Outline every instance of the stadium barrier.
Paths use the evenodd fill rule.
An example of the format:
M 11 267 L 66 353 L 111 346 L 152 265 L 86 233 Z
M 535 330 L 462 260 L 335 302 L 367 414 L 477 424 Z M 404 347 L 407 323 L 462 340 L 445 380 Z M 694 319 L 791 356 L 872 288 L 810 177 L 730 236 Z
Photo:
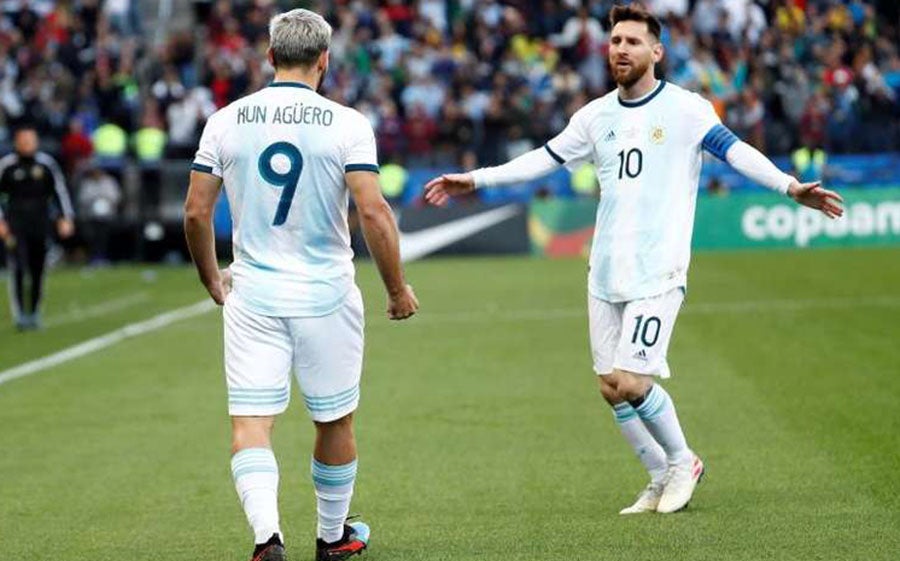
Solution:
M 490 205 L 475 201 L 445 208 L 425 207 L 395 208 L 399 223 L 401 254 L 404 261 L 411 261 L 430 255 L 463 255 L 482 254 L 486 255 L 527 254 L 530 250 L 528 231 L 528 205 L 513 203 L 501 205 Z M 368 251 L 358 227 L 351 224 L 353 248 L 357 256 L 368 256 Z
M 562 170 L 541 180 L 504 189 L 483 190 L 464 201 L 456 201 L 447 209 L 428 208 L 409 185 L 417 185 L 434 172 L 416 168 L 409 171 L 410 180 L 403 196 L 394 201 L 404 235 L 404 258 L 408 260 L 431 254 L 530 254 L 552 256 L 587 256 L 593 230 L 597 199 L 575 196 L 568 185 L 568 173 Z M 693 241 L 695 250 L 890 245 L 900 245 L 900 180 L 888 185 L 883 182 L 891 173 L 900 174 L 895 153 L 860 157 L 846 156 L 843 163 L 872 164 L 872 169 L 842 168 L 846 179 L 867 172 L 873 180 L 837 188 L 846 199 L 846 216 L 834 222 L 759 187 L 715 197 L 700 189 Z M 171 160 L 147 166 L 124 165 L 107 169 L 121 181 L 127 202 L 110 224 L 109 260 L 124 260 L 182 262 L 188 259 L 181 222 L 190 161 Z M 218 249 L 223 259 L 230 258 L 231 215 L 224 195 L 217 205 L 214 219 Z M 360 234 L 355 230 L 352 243 L 358 255 L 368 255 Z M 67 246 L 75 249 L 73 259 L 78 260 L 78 238 Z M 4 248 L 0 247 L 0 263 L 5 262 Z M 157 206 L 144 206 L 155 200 Z
M 701 195 L 698 199 L 692 247 L 696 250 L 798 248 L 900 245 L 900 187 L 886 188 L 859 188 L 842 192 L 845 202 L 845 216 L 837 220 L 830 220 L 817 211 L 799 206 L 779 195 L 771 193 L 735 194 L 724 196 Z M 593 231 L 597 202 L 589 199 L 547 199 L 530 204 L 529 231 L 533 253 L 538 255 L 557 256 L 587 255 Z

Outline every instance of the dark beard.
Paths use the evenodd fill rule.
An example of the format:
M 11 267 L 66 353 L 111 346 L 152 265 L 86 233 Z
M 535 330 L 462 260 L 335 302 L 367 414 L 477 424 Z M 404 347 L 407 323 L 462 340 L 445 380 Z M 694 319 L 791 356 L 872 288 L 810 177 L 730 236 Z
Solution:
M 614 71 L 614 78 L 617 84 L 626 88 L 629 88 L 635 84 L 645 73 L 649 67 L 649 64 L 642 66 L 638 66 L 632 65 L 632 68 L 626 74 L 622 75 Z

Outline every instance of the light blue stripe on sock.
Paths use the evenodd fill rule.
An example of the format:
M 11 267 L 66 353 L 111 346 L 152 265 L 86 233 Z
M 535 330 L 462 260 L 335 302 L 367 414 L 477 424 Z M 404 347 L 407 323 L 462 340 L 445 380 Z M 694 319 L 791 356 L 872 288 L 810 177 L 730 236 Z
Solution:
M 329 465 L 319 462 L 313 458 L 311 464 L 312 477 L 315 483 L 320 485 L 336 487 L 351 484 L 355 479 L 357 471 L 357 461 L 355 460 L 347 464 L 334 466 Z
M 636 410 L 641 419 L 646 420 L 651 420 L 657 417 L 663 413 L 665 409 L 667 401 L 665 392 L 659 386 L 653 385 L 644 402 Z
M 319 485 L 333 487 L 338 487 L 350 484 L 355 481 L 355 475 L 351 476 L 341 479 L 333 479 L 325 478 L 318 476 L 313 475 L 314 482 Z
M 270 467 L 276 465 L 276 462 L 271 458 L 252 458 L 248 459 L 241 459 L 232 462 L 232 469 L 235 469 L 249 467 Z
M 652 420 L 658 417 L 664 413 L 666 405 L 664 401 L 657 409 L 650 413 L 642 417 L 645 420 Z
M 233 477 L 237 479 L 243 476 L 251 474 L 266 473 L 278 473 L 277 467 L 273 467 L 269 466 L 264 468 L 252 468 L 238 469 L 233 471 Z
M 614 416 L 617 422 L 621 424 L 629 421 L 638 418 L 638 414 L 634 408 L 628 403 L 622 403 L 614 405 L 613 410 Z
M 234 454 L 231 461 L 231 468 L 233 476 L 236 479 L 248 474 L 257 473 L 278 473 L 277 463 L 273 453 L 269 448 L 249 448 L 240 451 Z
M 654 385 L 646 396 L 644 402 L 639 406 L 635 408 L 639 416 L 643 419 L 651 412 L 655 411 L 663 401 L 663 396 L 656 385 Z
M 344 476 L 355 473 L 357 469 L 357 464 L 355 460 L 347 464 L 334 466 L 321 463 L 314 459 L 313 460 L 312 469 L 313 473 L 324 476 Z
M 263 456 L 271 458 L 274 458 L 274 454 L 271 449 L 263 447 L 257 447 L 255 448 L 247 448 L 237 451 L 232 457 L 233 460 L 236 460 L 252 456 Z

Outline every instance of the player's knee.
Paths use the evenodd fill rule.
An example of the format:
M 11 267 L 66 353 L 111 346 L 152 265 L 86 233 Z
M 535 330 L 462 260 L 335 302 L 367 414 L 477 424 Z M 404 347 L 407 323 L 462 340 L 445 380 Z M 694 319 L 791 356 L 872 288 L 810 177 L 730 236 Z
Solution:
M 352 430 L 353 416 L 352 412 L 338 419 L 332 421 L 324 422 L 315 421 L 316 429 L 323 432 L 340 432 Z
M 624 372 L 618 372 L 616 378 L 616 389 L 620 400 L 625 400 L 631 402 L 635 401 L 644 396 L 649 389 L 653 382 L 646 377 Z
M 269 417 L 233 417 L 232 422 L 232 453 L 249 448 L 271 448 L 271 431 L 274 424 L 274 419 Z
M 600 387 L 600 392 L 603 397 L 611 406 L 621 402 L 623 398 L 619 397 L 619 394 L 615 386 L 608 380 L 608 376 L 598 376 Z

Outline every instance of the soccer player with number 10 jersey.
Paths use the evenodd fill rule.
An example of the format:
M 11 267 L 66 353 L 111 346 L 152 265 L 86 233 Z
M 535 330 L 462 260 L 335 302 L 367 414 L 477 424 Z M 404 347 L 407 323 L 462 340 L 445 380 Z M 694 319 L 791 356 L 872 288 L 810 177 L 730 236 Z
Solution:
M 566 128 L 544 146 L 500 166 L 438 177 L 426 184 L 426 200 L 437 205 L 446 204 L 449 198 L 479 188 L 533 180 L 563 165 L 573 168 L 586 161 L 596 166 L 601 193 L 592 245 L 588 283 L 588 316 L 593 365 L 600 384 L 600 392 L 612 408 L 618 426 L 648 472 L 650 481 L 632 505 L 620 511 L 624 514 L 650 512 L 673 513 L 686 507 L 705 469 L 701 458 L 688 446 L 670 396 L 657 381 L 671 376 L 666 356 L 675 321 L 685 295 L 696 198 L 703 150 L 728 163 L 742 174 L 832 218 L 842 216 L 841 197 L 815 183 L 802 184 L 779 170 L 764 155 L 740 140 L 720 122 L 710 103 L 699 96 L 655 77 L 655 65 L 662 59 L 661 24 L 644 8 L 618 6 L 612 9 L 609 61 L 618 89 L 587 104 L 573 115 Z

